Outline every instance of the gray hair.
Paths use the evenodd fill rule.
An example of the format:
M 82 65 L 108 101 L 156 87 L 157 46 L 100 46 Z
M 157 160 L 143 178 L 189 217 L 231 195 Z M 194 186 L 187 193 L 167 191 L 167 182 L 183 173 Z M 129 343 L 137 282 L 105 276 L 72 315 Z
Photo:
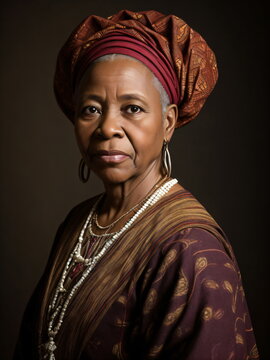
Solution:
M 161 83 L 156 76 L 152 73 L 153 77 L 153 85 L 155 86 L 158 91 L 160 95 L 160 101 L 163 115 L 164 115 L 168 105 L 170 104 L 169 97 L 167 93 Z M 93 65 L 95 63 L 106 61 L 112 61 L 117 58 L 128 58 L 140 63 L 143 63 L 138 60 L 137 59 L 127 55 L 119 54 L 107 54 L 109 55 L 104 55 L 100 57 L 93 61 Z

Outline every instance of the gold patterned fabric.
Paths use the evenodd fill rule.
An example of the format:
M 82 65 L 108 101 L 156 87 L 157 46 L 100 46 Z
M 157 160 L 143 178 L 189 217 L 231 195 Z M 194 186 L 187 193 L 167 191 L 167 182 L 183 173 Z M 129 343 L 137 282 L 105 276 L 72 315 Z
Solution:
M 178 98 L 179 118 L 175 127 L 179 127 L 189 122 L 197 116 L 216 83 L 218 75 L 216 60 L 214 54 L 200 34 L 191 28 L 179 17 L 172 15 L 164 15 L 156 11 L 149 11 L 135 12 L 123 10 L 118 13 L 107 18 L 92 15 L 86 18 L 72 33 L 60 51 L 57 62 L 54 87 L 57 100 L 61 108 L 70 120 L 74 121 L 73 95 L 74 89 L 74 79 L 78 64 L 82 63 L 87 54 L 92 47 L 97 46 L 99 40 L 117 31 L 132 37 L 146 45 L 150 42 L 156 50 L 164 56 L 174 70 L 174 74 L 178 82 L 180 94 Z
M 236 360 L 259 359 L 251 323 L 239 272 L 231 247 L 220 228 L 208 213 L 189 192 L 182 190 L 166 196 L 146 211 L 143 218 L 139 219 L 130 230 L 123 235 L 104 257 L 87 279 L 71 302 L 57 340 L 56 359 L 74 360 L 135 359 L 179 359 L 192 360 L 227 359 Z M 67 259 L 76 241 L 81 227 L 92 205 L 93 199 L 80 205 L 73 210 L 59 230 L 45 273 L 31 301 L 25 316 L 15 359 L 37 359 L 38 345 L 46 339 L 46 310 Z

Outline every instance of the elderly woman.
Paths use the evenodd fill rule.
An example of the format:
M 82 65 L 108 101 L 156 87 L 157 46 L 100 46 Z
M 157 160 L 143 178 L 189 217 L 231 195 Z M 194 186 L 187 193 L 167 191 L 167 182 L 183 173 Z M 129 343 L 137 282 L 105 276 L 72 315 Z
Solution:
M 84 202 L 73 209 L 59 228 L 45 272 L 26 310 L 14 359 L 187 359 L 192 360 L 259 359 L 239 272 L 230 244 L 219 226 L 195 198 L 171 177 L 171 166 L 168 145 L 175 129 L 191 121 L 199 112 L 215 84 L 217 77 L 215 56 L 202 37 L 176 16 L 166 16 L 154 11 L 139 12 L 122 11 L 107 19 L 91 15 L 75 29 L 59 54 L 55 77 L 55 92 L 59 105 L 74 125 L 76 137 L 82 155 L 79 170 L 81 180 L 87 182 L 91 170 L 103 181 L 105 192 Z

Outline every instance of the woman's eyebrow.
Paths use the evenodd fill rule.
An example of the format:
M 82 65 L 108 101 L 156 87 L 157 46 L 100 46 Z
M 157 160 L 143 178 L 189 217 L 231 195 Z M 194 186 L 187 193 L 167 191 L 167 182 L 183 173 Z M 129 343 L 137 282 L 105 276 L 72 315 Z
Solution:
M 81 97 L 81 101 L 90 100 L 94 100 L 98 102 L 103 102 L 104 100 L 101 96 L 93 94 L 88 94 L 86 95 Z
M 120 96 L 119 97 L 120 100 L 137 100 L 142 102 L 146 104 L 147 102 L 146 98 L 142 95 L 134 93 L 127 93 L 129 94 L 124 94 Z M 98 95 L 94 94 L 89 94 L 82 96 L 80 99 L 81 102 L 88 100 L 92 100 L 96 101 L 100 103 L 104 102 L 104 98 Z
M 128 94 L 125 94 L 120 96 L 119 99 L 122 100 L 137 100 L 141 101 L 145 103 L 147 102 L 145 97 L 143 95 L 132 93 Z

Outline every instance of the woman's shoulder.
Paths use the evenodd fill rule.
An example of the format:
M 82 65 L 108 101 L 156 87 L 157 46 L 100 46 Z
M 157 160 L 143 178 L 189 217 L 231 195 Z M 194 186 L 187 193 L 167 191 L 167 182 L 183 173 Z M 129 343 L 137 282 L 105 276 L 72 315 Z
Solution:
M 142 286 L 142 293 L 148 292 L 150 288 L 155 287 L 157 292 L 165 288 L 168 293 L 175 288 L 175 284 L 179 282 L 179 295 L 189 295 L 186 291 L 185 285 L 189 284 L 191 288 L 196 285 L 196 291 L 201 288 L 210 289 L 214 287 L 223 287 L 230 283 L 241 285 L 239 270 L 237 264 L 229 255 L 220 241 L 213 234 L 206 230 L 201 228 L 187 228 L 176 233 L 165 241 L 157 250 L 148 262 L 143 274 L 144 286 Z
M 224 245 L 216 235 L 206 229 L 199 227 L 187 227 L 187 228 L 177 231 L 165 240 L 157 251 L 156 256 L 162 261 L 168 259 L 174 259 L 179 263 L 195 264 L 200 259 L 204 259 L 209 258 L 209 260 L 214 259 L 224 263 L 228 262 L 232 263 L 232 259 Z
M 155 210 L 150 222 L 153 224 L 153 229 L 157 234 L 158 237 L 164 234 L 163 239 L 166 239 L 166 243 L 170 243 L 171 239 L 175 237 L 181 237 L 185 238 L 189 237 L 193 238 L 193 242 L 194 246 L 203 246 L 210 242 L 214 243 L 218 246 L 225 249 L 228 253 L 231 253 L 231 248 L 228 240 L 223 230 L 208 211 L 206 209 L 190 192 L 182 187 L 179 187 L 162 199 L 160 203 L 155 206 Z

